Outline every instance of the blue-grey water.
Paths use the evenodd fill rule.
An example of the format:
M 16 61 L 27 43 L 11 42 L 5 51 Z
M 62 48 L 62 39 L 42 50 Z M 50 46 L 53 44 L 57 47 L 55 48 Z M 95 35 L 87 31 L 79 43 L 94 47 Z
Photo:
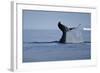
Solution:
M 71 60 L 80 60 L 91 59 L 91 47 L 90 38 L 91 40 L 90 34 L 91 36 L 90 31 L 85 31 L 81 30 L 83 41 L 84 42 L 78 43 L 71 43 L 61 44 L 57 42 L 54 41 L 58 41 L 60 38 L 62 34 L 61 31 L 57 30 L 23 30 L 23 62 L 36 62 L 51 61 L 56 61 Z

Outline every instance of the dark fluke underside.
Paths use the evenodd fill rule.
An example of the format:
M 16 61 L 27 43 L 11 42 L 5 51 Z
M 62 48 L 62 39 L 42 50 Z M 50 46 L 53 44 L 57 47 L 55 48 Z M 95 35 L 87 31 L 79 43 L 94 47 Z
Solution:
M 75 29 L 75 27 L 69 28 L 66 26 L 62 24 L 60 23 L 62 22 L 58 22 L 58 26 L 59 28 L 62 32 L 62 36 L 60 40 L 59 39 L 59 43 L 66 43 L 66 33 L 71 30 Z

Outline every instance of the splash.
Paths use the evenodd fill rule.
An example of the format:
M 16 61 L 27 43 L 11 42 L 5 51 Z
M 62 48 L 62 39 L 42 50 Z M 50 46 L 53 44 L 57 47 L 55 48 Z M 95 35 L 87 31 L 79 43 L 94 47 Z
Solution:
M 82 31 L 79 29 L 75 29 L 73 30 L 72 30 L 66 33 L 66 43 L 79 43 L 83 42 L 83 40 Z

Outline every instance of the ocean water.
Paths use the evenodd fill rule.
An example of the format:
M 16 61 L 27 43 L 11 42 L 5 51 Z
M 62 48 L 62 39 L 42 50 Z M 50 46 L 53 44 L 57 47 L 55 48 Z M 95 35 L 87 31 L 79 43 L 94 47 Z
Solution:
M 86 31 L 80 30 L 82 34 L 81 37 L 83 38 L 83 42 L 79 43 L 70 43 L 62 44 L 57 42 L 61 37 L 62 34 L 61 31 L 57 30 L 23 30 L 23 62 L 39 62 L 52 61 L 56 61 L 71 60 L 82 60 L 91 59 L 91 36 L 90 38 L 91 33 L 90 31 Z

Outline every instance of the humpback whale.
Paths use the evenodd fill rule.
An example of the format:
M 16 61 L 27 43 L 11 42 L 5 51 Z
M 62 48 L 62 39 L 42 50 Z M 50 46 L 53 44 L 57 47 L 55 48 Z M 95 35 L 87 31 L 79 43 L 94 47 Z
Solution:
M 62 24 L 60 23 L 62 22 L 58 22 L 58 26 L 61 31 L 62 31 L 62 35 L 59 41 L 59 43 L 66 43 L 66 39 L 67 41 L 66 37 L 66 33 L 70 31 L 75 29 L 80 26 L 80 24 L 76 27 L 69 28 L 66 26 Z
M 69 43 L 79 43 L 83 42 L 83 39 L 81 31 L 78 29 L 77 28 L 82 24 L 80 24 L 76 27 L 72 27 L 70 28 L 64 25 L 60 22 L 58 22 L 58 28 L 61 30 L 62 34 L 60 39 L 56 41 L 45 41 L 41 42 L 37 41 L 31 42 L 23 42 L 26 43 L 30 43 L 28 44 L 37 43 L 39 44 L 44 43 L 60 43 L 64 44 Z M 74 30 L 75 29 L 77 30 Z

